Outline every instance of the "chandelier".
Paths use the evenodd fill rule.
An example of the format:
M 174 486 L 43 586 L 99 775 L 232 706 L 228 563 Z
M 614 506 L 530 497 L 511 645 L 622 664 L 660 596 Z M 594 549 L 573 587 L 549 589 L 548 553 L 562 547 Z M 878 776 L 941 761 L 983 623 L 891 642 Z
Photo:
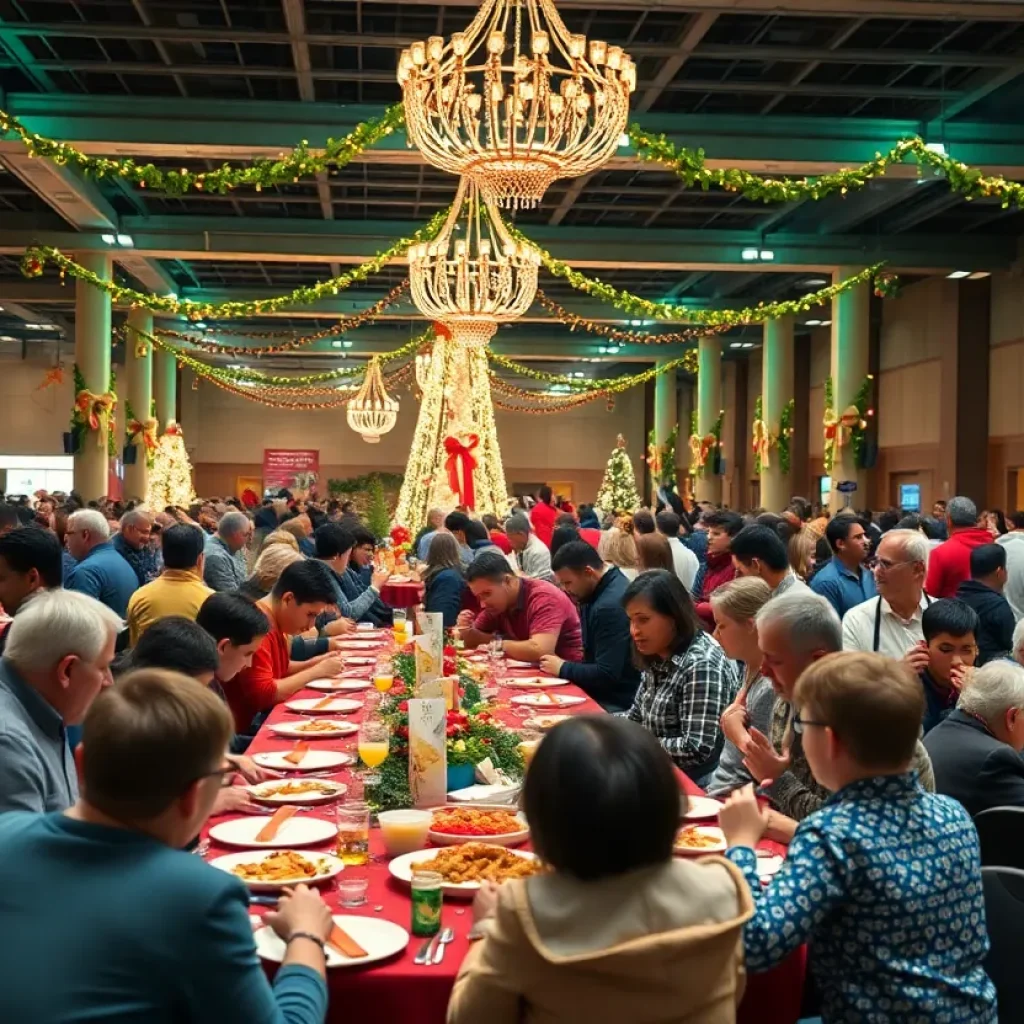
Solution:
M 569 33 L 551 0 L 486 0 L 467 29 L 453 34 L 449 42 L 435 35 L 402 51 L 398 68 L 409 139 L 434 167 L 474 180 L 488 198 L 504 207 L 536 206 L 555 179 L 580 176 L 599 168 L 614 155 L 627 124 L 630 94 L 636 89 L 636 66 L 623 48 Z
M 437 237 L 432 242 L 413 245 L 409 251 L 411 295 L 416 308 L 428 318 L 441 322 L 458 342 L 470 345 L 485 345 L 494 334 L 499 323 L 517 319 L 528 311 L 536 294 L 540 256 L 532 246 L 513 239 L 497 212 L 486 199 L 482 199 L 475 184 L 463 177 L 448 217 Z
M 378 443 L 382 434 L 389 432 L 396 424 L 399 405 L 397 401 L 389 396 L 385 388 L 380 368 L 379 358 L 375 356 L 369 362 L 364 382 L 355 397 L 347 404 L 347 422 L 352 429 L 361 435 L 363 440 L 369 443 Z
M 421 390 L 424 388 L 429 375 L 432 357 L 432 351 L 429 347 L 425 346 L 415 355 L 415 377 L 417 385 Z

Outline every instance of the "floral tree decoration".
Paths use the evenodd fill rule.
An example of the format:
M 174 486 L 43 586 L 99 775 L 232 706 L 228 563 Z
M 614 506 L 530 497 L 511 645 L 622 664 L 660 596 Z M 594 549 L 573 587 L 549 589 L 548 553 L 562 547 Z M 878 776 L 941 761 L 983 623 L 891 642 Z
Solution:
M 108 389 L 105 393 L 95 393 L 88 389 L 87 383 L 78 365 L 73 366 L 75 395 L 70 424 L 70 430 L 76 439 L 75 450 L 79 450 L 88 432 L 95 432 L 97 446 L 106 446 L 110 456 L 116 455 L 116 440 L 114 436 L 114 418 L 117 402 L 115 372 L 111 372 Z
M 792 450 L 792 439 L 794 431 L 793 422 L 795 411 L 795 399 L 790 399 L 783 408 L 780 420 L 780 428 L 778 438 L 779 463 L 782 474 L 788 474 L 791 468 Z
M 831 377 L 826 379 L 824 387 L 825 408 L 823 417 L 824 443 L 823 461 L 826 473 L 831 475 L 842 448 L 847 445 L 852 445 L 856 466 L 863 469 L 864 444 L 869 418 L 875 414 L 870 405 L 870 397 L 873 384 L 873 375 L 868 374 L 862 382 L 851 403 L 839 414 L 835 406 L 834 383 Z
M 695 477 L 703 477 L 708 474 L 719 475 L 721 471 L 721 460 L 720 455 L 722 430 L 724 422 L 724 410 L 720 410 L 719 415 L 712 425 L 712 429 L 703 436 L 699 435 L 697 415 L 695 411 L 691 416 L 691 433 L 689 441 L 691 455 L 690 476 Z

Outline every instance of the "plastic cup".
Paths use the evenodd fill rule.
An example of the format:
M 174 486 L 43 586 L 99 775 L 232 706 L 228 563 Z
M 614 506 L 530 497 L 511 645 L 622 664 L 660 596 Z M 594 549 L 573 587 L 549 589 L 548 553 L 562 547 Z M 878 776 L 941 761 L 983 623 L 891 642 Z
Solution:
M 423 849 L 426 845 L 432 818 L 432 811 L 408 809 L 379 812 L 378 819 L 386 852 L 390 856 L 397 856 Z

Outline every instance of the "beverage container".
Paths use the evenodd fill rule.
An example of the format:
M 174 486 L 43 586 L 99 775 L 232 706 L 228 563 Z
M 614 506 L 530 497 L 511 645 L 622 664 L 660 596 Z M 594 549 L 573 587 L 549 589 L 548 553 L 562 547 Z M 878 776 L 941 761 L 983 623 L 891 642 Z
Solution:
M 412 913 L 411 931 L 414 936 L 427 937 L 437 934 L 441 926 L 441 912 L 443 901 L 442 876 L 436 872 L 414 870 L 411 883 Z
M 378 819 L 386 851 L 389 856 L 398 856 L 422 849 L 426 846 L 430 826 L 432 819 L 432 812 L 428 810 L 394 810 L 379 812 Z
M 365 866 L 369 860 L 369 839 L 370 817 L 369 807 L 365 803 L 352 801 L 339 805 L 336 813 L 338 830 L 337 843 L 337 854 L 346 866 Z
M 375 688 L 382 693 L 390 691 L 393 685 L 394 679 L 394 671 L 391 663 L 390 658 L 383 658 L 378 660 L 374 670 L 373 683 Z
M 388 741 L 380 741 L 360 740 L 358 744 L 358 751 L 360 758 L 367 768 L 376 768 L 387 759 L 389 746 Z

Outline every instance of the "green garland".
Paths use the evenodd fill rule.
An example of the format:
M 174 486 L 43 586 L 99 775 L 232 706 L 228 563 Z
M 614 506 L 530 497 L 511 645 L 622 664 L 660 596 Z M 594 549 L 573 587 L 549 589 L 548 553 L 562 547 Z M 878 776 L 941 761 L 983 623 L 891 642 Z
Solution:
M 605 392 L 618 393 L 647 382 L 664 373 L 671 372 L 682 367 L 692 374 L 697 372 L 697 349 L 689 349 L 683 356 L 652 367 L 642 373 L 613 378 L 602 378 L 590 380 L 536 370 L 500 355 L 488 347 L 487 356 L 492 363 L 519 376 L 530 378 L 550 384 L 565 386 L 572 392 L 582 394 L 594 392 Z
M 114 459 L 118 454 L 118 447 L 116 437 L 116 426 L 115 422 L 116 414 L 116 386 L 117 382 L 116 371 L 112 366 L 110 374 L 108 391 L 114 396 L 115 402 L 115 408 L 109 417 L 107 442 L 108 456 Z
M 793 425 L 793 420 L 795 412 L 795 399 L 791 398 L 783 408 L 780 419 L 780 428 L 778 440 L 779 463 L 782 474 L 789 474 L 791 468 Z
M 721 475 L 722 471 L 721 446 L 722 433 L 724 422 L 724 409 L 719 414 L 712 426 L 710 433 L 715 437 L 715 447 L 709 458 L 711 465 L 711 471 L 712 475 Z
M 311 151 L 305 139 L 289 153 L 280 155 L 277 159 L 262 159 L 245 166 L 234 166 L 226 163 L 215 170 L 195 173 L 183 168 L 179 171 L 166 171 L 150 163 L 140 164 L 131 158 L 117 159 L 91 156 L 70 144 L 53 140 L 29 131 L 16 117 L 0 109 L 0 137 L 10 132 L 19 137 L 31 157 L 43 157 L 60 166 L 71 166 L 97 180 L 114 178 L 173 195 L 182 195 L 193 189 L 209 193 L 224 194 L 238 187 L 254 187 L 257 192 L 266 187 L 297 182 L 301 178 L 315 175 L 331 167 L 342 168 L 367 149 L 373 147 L 404 124 L 404 113 L 401 103 L 385 109 L 383 116 L 360 123 L 347 135 L 340 139 L 329 138 L 323 151 Z
M 858 424 L 851 429 L 851 444 L 853 449 L 855 464 L 858 468 L 863 468 L 863 453 L 866 436 L 866 426 L 873 380 L 873 375 L 867 374 L 862 382 L 851 404 L 856 408 L 860 416 Z
M 833 380 L 830 376 L 825 379 L 824 386 L 824 405 L 823 414 L 825 422 L 836 415 L 834 399 L 834 389 Z M 823 450 L 823 462 L 825 474 L 831 476 L 834 466 L 834 448 L 826 435 Z
M 755 422 L 763 419 L 763 396 L 759 394 L 755 401 L 753 418 Z M 755 448 L 754 465 L 754 469 L 755 475 L 760 476 L 762 472 L 762 462 L 759 449 Z
M 876 277 L 874 283 L 874 293 L 878 298 L 887 299 L 895 299 L 899 298 L 902 292 L 902 282 L 898 275 L 892 272 L 882 271 Z
M 869 182 L 884 175 L 888 168 L 914 157 L 921 167 L 928 167 L 946 180 L 952 190 L 971 200 L 981 198 L 998 198 L 1004 208 L 1024 205 L 1024 184 L 1008 180 L 1001 175 L 989 176 L 943 153 L 933 151 L 921 137 L 906 138 L 899 141 L 886 153 L 876 153 L 875 158 L 857 167 L 817 176 L 794 179 L 763 177 L 746 170 L 735 168 L 712 169 L 706 165 L 705 150 L 677 146 L 664 136 L 647 134 L 640 125 L 632 124 L 628 130 L 630 142 L 641 160 L 660 164 L 674 173 L 689 187 L 698 186 L 706 191 L 713 186 L 741 194 L 746 198 L 767 203 L 797 202 L 822 199 L 837 193 L 842 194 L 865 187 Z

